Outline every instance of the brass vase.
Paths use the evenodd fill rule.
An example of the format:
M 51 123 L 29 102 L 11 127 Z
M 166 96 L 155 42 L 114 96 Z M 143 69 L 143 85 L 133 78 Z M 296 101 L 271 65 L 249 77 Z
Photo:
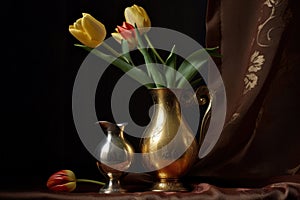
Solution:
M 143 154 L 143 160 L 144 166 L 153 172 L 158 180 L 153 186 L 152 191 L 189 191 L 189 187 L 184 184 L 181 179 L 194 163 L 198 155 L 199 145 L 193 133 L 186 122 L 181 112 L 181 106 L 177 97 L 180 96 L 180 90 L 176 90 L 176 96 L 174 91 L 166 88 L 157 88 L 155 89 L 150 89 L 149 91 L 154 103 L 154 109 L 150 123 L 145 130 L 141 144 L 141 150 Z

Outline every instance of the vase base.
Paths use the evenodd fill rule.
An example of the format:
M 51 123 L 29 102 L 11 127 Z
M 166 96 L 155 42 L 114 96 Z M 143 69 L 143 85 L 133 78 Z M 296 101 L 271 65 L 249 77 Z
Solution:
M 109 188 L 105 189 L 100 189 L 99 193 L 111 194 L 114 193 L 124 193 L 127 191 L 125 189 L 119 188 L 115 189 Z
M 191 191 L 191 188 L 188 186 L 184 184 L 177 179 L 161 179 L 159 182 L 155 183 L 151 190 L 157 192 L 186 192 Z
M 106 185 L 102 187 L 99 191 L 99 193 L 111 194 L 114 193 L 124 193 L 128 190 L 122 188 L 119 184 L 113 184 L 115 185 L 110 184 L 106 184 Z

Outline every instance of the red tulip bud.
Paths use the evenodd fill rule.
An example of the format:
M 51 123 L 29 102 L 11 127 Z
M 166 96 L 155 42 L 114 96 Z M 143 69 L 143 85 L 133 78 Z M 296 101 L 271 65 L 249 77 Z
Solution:
M 125 40 L 132 40 L 130 39 L 135 38 L 135 32 L 134 28 L 135 30 L 134 26 L 133 26 L 130 24 L 126 22 L 123 22 L 122 26 L 117 26 L 117 30 L 119 34 L 120 33 Z
M 136 37 L 135 30 L 134 26 L 126 22 L 123 22 L 122 26 L 117 26 L 116 31 L 117 32 L 112 33 L 113 38 L 118 42 L 121 44 L 122 39 L 127 40 L 129 49 L 131 50 L 135 48 L 137 46 L 138 42 Z
M 71 192 L 76 189 L 76 178 L 74 173 L 70 170 L 61 170 L 57 172 L 50 176 L 47 182 L 47 186 L 50 190 L 54 191 L 58 191 Z

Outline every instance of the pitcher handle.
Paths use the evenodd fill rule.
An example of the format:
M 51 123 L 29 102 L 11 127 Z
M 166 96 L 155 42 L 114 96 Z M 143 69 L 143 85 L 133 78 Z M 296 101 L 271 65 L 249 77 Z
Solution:
M 201 146 L 205 137 L 207 131 L 211 116 L 211 115 L 212 95 L 211 95 L 207 86 L 200 86 L 200 87 L 196 89 L 195 95 L 196 95 L 195 97 L 200 107 L 206 107 L 204 114 L 200 121 L 199 136 L 199 146 Z

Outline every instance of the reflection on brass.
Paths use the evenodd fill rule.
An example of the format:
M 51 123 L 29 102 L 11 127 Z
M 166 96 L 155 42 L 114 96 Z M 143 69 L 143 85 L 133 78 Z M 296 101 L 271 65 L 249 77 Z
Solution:
M 157 89 L 151 89 L 150 92 L 155 106 L 153 115 L 149 124 L 144 133 L 144 138 L 141 143 L 141 150 L 144 155 L 144 165 L 149 169 L 156 169 L 155 174 L 159 180 L 152 189 L 154 191 L 186 191 L 190 190 L 181 183 L 180 179 L 190 168 L 194 163 L 198 155 L 199 146 L 191 130 L 181 114 L 180 104 L 173 92 L 166 88 L 159 88 Z
M 129 168 L 133 160 L 133 154 L 134 154 L 132 146 L 125 139 L 123 134 L 124 128 L 126 124 L 115 124 L 105 121 L 101 121 L 97 123 L 99 123 L 101 127 L 105 129 L 105 132 L 107 132 L 107 136 L 99 145 L 98 153 L 100 162 L 97 163 L 98 168 L 103 175 L 108 178 L 108 182 L 100 189 L 99 193 L 122 193 L 127 191 L 121 187 L 120 183 L 120 179 L 127 173 L 123 172 Z

